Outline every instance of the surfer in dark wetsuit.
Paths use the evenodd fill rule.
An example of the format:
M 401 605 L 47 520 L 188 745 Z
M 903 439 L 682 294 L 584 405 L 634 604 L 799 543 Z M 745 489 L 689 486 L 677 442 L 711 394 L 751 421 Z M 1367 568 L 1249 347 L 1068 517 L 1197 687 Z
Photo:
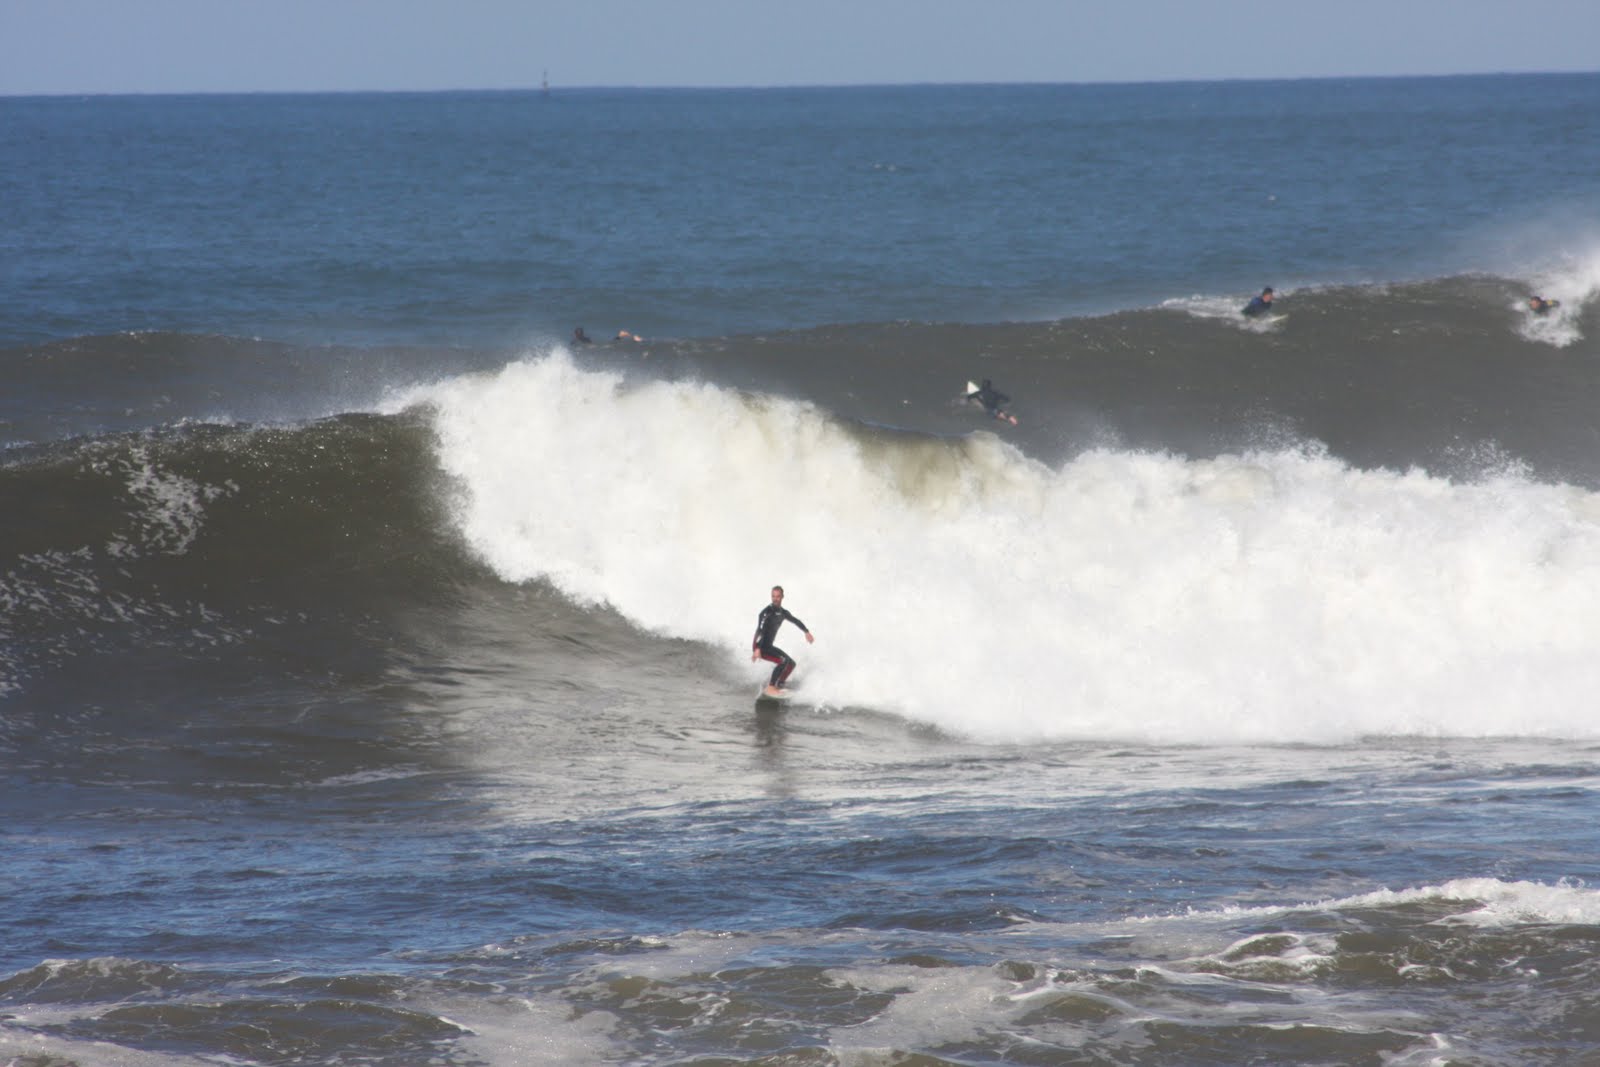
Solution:
M 1247 317 L 1254 317 L 1269 313 L 1272 308 L 1272 303 L 1274 296 L 1274 290 L 1270 287 L 1266 287 L 1242 309 L 1242 314 Z
M 1543 314 L 1554 308 L 1559 306 L 1559 301 L 1546 299 L 1541 296 L 1535 295 L 1530 297 L 1528 303 L 1531 311 L 1537 314 Z
M 592 343 L 592 339 L 587 335 L 583 327 L 579 326 L 574 329 L 574 341 L 581 344 L 587 344 Z
M 771 603 L 760 611 L 752 643 L 752 663 L 759 658 L 776 664 L 765 691 L 769 695 L 779 695 L 784 683 L 796 666 L 795 661 L 773 643 L 778 630 L 785 621 L 791 622 L 803 630 L 808 643 L 814 642 L 813 635 L 801 620 L 794 616 L 782 606 L 784 592 L 781 586 L 774 586 L 771 591 Z
M 1007 422 L 1013 425 L 1017 424 L 1016 418 L 1003 410 L 1003 405 L 1010 401 L 1010 397 L 994 389 L 990 380 L 986 378 L 977 390 L 966 395 L 967 399 L 978 403 L 989 414 L 997 420 Z

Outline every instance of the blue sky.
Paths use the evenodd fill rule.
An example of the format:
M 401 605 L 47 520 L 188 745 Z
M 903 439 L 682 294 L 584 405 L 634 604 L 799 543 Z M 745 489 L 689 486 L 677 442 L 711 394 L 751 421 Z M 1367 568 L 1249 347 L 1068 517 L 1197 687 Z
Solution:
M 553 86 L 747 86 L 942 82 L 1082 82 L 1597 70 L 1600 65 L 1600 0 L 1347 0 L 1275 3 L 1210 0 L 471 0 L 0 0 L 0 95 L 75 93 L 492 89 L 535 87 L 546 71 Z

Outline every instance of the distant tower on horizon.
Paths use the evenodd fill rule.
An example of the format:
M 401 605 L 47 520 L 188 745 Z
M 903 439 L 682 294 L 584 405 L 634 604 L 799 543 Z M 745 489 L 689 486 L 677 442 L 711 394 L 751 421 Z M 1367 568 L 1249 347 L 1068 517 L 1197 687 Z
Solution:
M 549 91 L 548 72 L 547 70 L 543 72 L 541 91 L 544 95 L 548 95 Z

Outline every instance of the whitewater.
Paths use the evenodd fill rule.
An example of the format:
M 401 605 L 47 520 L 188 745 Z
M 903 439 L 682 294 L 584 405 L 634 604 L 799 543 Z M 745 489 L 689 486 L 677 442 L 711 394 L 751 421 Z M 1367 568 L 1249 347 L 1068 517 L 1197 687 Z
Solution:
M 608 605 L 648 634 L 703 642 L 727 651 L 717 685 L 748 679 L 747 632 L 770 584 L 782 584 L 819 641 L 803 653 L 804 699 L 819 706 L 877 708 L 969 736 L 999 740 L 1105 738 L 1176 743 L 1332 743 L 1370 736 L 1595 737 L 1586 697 L 1600 681 L 1589 640 L 1600 620 L 1600 495 L 1569 486 L 1540 484 L 1510 469 L 1465 484 L 1418 471 L 1357 470 L 1310 445 L 1197 460 L 1161 453 L 1092 450 L 1054 467 L 1028 457 L 988 430 L 939 439 L 845 422 L 803 402 L 689 381 L 629 380 L 617 371 L 587 370 L 562 351 L 434 386 L 407 400 L 431 408 L 440 464 L 457 486 L 454 514 L 464 541 L 507 582 L 547 581 L 579 605 Z

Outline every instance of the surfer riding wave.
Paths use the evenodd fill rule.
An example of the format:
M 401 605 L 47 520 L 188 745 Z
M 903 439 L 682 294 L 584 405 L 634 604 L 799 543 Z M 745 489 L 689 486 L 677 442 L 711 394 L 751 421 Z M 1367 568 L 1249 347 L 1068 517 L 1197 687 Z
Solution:
M 981 406 L 985 412 L 995 419 L 1017 425 L 1017 418 L 1004 410 L 1004 405 L 1010 402 L 1010 397 L 996 390 L 989 379 L 985 378 L 980 386 L 974 386 L 969 381 L 966 399 Z
M 785 621 L 791 622 L 802 630 L 808 643 L 814 642 L 814 637 L 805 624 L 782 606 L 784 591 L 781 586 L 774 586 L 771 591 L 771 603 L 759 613 L 752 645 L 752 663 L 759 658 L 775 664 L 768 684 L 765 689 L 766 695 L 775 696 L 781 693 L 785 682 L 796 666 L 796 662 L 773 643 L 778 630 Z

